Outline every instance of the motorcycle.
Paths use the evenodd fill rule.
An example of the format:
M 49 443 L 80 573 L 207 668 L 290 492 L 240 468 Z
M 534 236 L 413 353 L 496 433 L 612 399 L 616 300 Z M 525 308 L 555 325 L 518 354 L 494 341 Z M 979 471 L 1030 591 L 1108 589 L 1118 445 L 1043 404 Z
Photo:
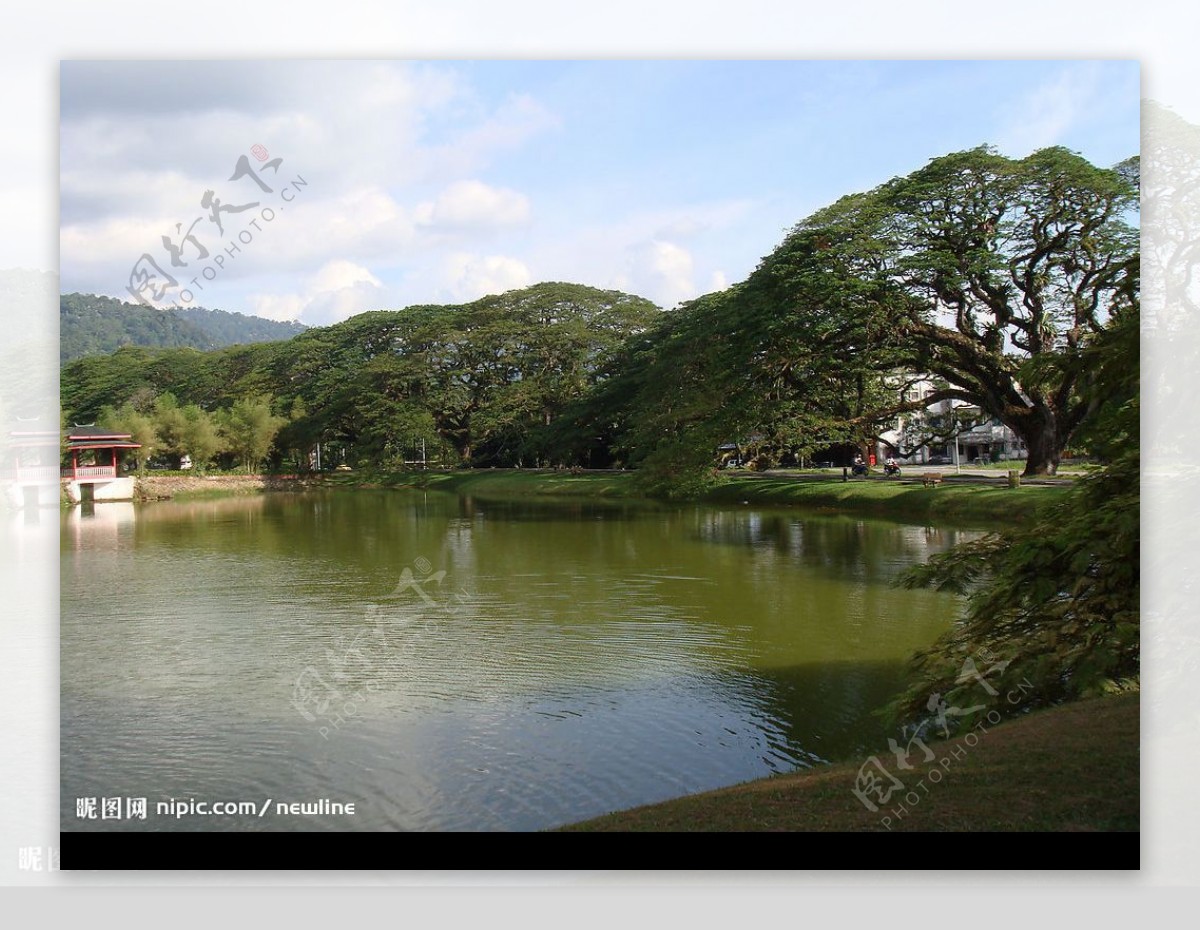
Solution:
M 865 463 L 857 462 L 851 465 L 851 476 L 859 476 L 866 477 L 869 472 L 868 466 Z
M 900 465 L 893 463 L 885 463 L 884 468 L 885 477 L 899 477 L 901 472 Z

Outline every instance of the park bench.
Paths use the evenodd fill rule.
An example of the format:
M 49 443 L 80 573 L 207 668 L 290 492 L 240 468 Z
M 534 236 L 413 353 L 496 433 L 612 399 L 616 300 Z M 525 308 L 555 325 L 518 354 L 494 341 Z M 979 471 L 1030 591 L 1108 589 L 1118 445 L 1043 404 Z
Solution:
M 944 477 L 938 472 L 927 472 L 922 475 L 922 482 L 925 487 L 929 487 L 937 485 L 941 483 Z

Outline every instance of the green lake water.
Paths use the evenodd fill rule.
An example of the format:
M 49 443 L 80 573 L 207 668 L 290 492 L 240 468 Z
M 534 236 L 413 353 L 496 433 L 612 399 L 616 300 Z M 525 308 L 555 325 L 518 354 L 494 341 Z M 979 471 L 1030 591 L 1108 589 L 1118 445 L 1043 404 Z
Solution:
M 899 571 L 979 532 L 777 510 L 575 502 L 483 502 L 441 493 L 349 491 L 75 508 L 62 516 L 61 607 L 61 777 L 63 830 L 531 830 L 829 761 L 877 753 L 892 734 L 872 713 L 902 686 L 904 660 L 949 627 L 961 606 L 952 596 L 891 586 Z M 259 813 L 179 817 L 156 806 L 171 801 L 254 802 Z M 279 814 L 274 804 L 313 802 L 354 803 L 354 814 Z M 89 799 L 121 798 L 108 817 L 79 817 Z M 128 817 L 128 798 L 146 798 L 146 819 Z

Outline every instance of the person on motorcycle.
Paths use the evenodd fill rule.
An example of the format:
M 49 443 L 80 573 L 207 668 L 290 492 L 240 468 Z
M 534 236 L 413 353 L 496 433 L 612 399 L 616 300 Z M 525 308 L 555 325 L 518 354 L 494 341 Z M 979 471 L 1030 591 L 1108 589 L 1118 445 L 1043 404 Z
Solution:
M 884 471 L 885 469 L 885 477 L 898 476 L 900 473 L 900 468 L 892 455 L 889 455 L 885 462 Z
M 868 473 L 868 468 L 860 454 L 855 456 L 851 469 L 852 474 L 856 476 L 866 476 Z

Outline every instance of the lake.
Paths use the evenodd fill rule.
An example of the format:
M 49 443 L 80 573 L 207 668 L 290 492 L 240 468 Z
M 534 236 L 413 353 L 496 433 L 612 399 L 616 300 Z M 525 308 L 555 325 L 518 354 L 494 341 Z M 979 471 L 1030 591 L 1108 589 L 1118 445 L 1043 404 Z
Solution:
M 361 490 L 132 504 L 107 503 L 63 513 L 61 542 L 61 816 L 64 830 L 534 830 L 827 761 L 877 753 L 894 733 L 872 714 L 903 685 L 904 660 L 949 627 L 962 607 L 954 596 L 893 587 L 898 572 L 979 532 L 784 510 L 569 501 L 484 501 L 437 492 Z M 201 813 L 187 802 L 253 802 L 239 813 Z M 147 815 L 130 817 L 129 798 L 146 799 Z M 276 804 L 313 804 L 305 814 Z

